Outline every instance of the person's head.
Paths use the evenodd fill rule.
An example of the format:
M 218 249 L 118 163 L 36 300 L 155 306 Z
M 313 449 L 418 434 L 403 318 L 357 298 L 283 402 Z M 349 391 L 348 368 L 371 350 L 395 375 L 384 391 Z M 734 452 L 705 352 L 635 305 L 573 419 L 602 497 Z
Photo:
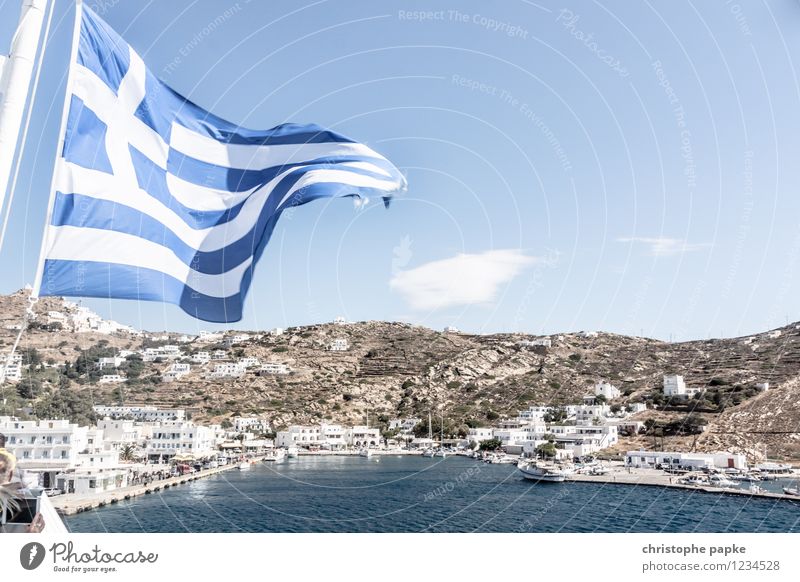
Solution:
M 11 481 L 16 464 L 16 459 L 13 454 L 4 450 L 0 452 L 0 484 L 4 484 Z
M 6 443 L 6 437 L 4 434 L 0 433 L 0 448 L 4 448 Z

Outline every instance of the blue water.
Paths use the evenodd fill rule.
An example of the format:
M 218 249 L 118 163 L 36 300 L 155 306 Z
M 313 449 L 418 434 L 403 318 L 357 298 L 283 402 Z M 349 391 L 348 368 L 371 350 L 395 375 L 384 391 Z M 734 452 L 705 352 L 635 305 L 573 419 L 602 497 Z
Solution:
M 379 461 L 357 457 L 311 457 L 274 464 L 261 463 L 244 472 L 234 470 L 68 518 L 67 525 L 74 532 L 522 532 L 800 532 L 800 503 L 649 487 L 579 483 L 536 483 L 523 480 L 513 465 L 490 465 L 459 457 L 441 459 L 382 457 Z

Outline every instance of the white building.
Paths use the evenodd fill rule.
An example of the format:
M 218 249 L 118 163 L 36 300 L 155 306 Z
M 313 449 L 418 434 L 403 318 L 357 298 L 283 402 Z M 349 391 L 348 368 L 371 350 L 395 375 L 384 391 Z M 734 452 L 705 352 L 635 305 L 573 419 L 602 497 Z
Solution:
M 453 326 L 447 326 L 443 329 L 444 333 L 460 333 L 459 329 Z
M 145 439 L 152 434 L 151 427 L 146 427 L 139 423 L 129 420 L 104 418 L 97 421 L 97 428 L 103 432 L 103 447 L 107 450 L 119 451 L 127 445 L 140 447 L 144 445 Z
M 645 411 L 647 407 L 646 403 L 640 402 L 635 402 L 629 403 L 626 407 L 629 413 L 634 414 L 639 413 Z
M 491 440 L 494 436 L 494 429 L 487 427 L 479 427 L 475 428 L 470 428 L 466 439 L 474 443 L 480 443 L 484 441 Z
M 98 384 L 116 384 L 123 383 L 127 380 L 124 376 L 117 374 L 109 374 L 101 376 L 98 380 Z
M 723 469 L 732 468 L 746 470 L 748 467 L 745 455 L 721 452 L 704 454 L 700 453 L 667 452 L 662 451 L 629 451 L 626 455 L 625 465 L 633 467 L 654 467 L 658 465 L 680 468 L 694 469 L 713 468 Z
M 764 392 L 768 391 L 770 387 L 770 383 L 768 382 L 762 382 L 756 384 L 756 388 L 760 391 Z
M 0 432 L 6 436 L 6 448 L 17 457 L 18 465 L 23 469 L 55 467 L 55 468 L 76 467 L 79 453 L 87 448 L 88 440 L 88 427 L 81 427 L 66 420 L 20 420 L 16 417 L 0 416 Z
M 331 351 L 347 351 L 349 348 L 349 341 L 345 338 L 337 338 L 330 344 L 329 349 Z
M 596 404 L 590 405 L 584 404 L 575 407 L 575 419 L 578 424 L 588 424 L 596 421 L 604 421 L 611 413 L 609 404 Z
M 205 364 L 209 362 L 212 356 L 206 351 L 199 351 L 191 356 L 191 362 L 199 364 Z
M 154 426 L 151 439 L 147 441 L 145 453 L 150 461 L 165 461 L 176 455 L 191 455 L 197 458 L 209 456 L 214 452 L 216 444 L 213 430 L 208 427 L 195 425 L 192 421 L 164 421 Z
M 552 411 L 552 407 L 546 406 L 532 406 L 525 410 L 519 412 L 518 419 L 524 422 L 535 421 L 542 421 L 547 414 Z
M 341 316 L 337 316 L 332 322 L 336 325 L 345 325 L 347 322 L 345 317 Z
M 96 405 L 92 407 L 98 417 L 116 419 L 124 418 L 144 422 L 152 422 L 172 420 L 183 420 L 186 412 L 182 409 L 160 409 L 154 406 L 114 406 Z
M 213 352 L 212 357 L 213 360 L 223 360 L 227 359 L 227 352 L 224 350 L 217 350 Z
M 22 380 L 22 366 L 19 364 L 13 363 L 11 364 L 0 364 L 0 380 L 4 379 L 12 382 L 16 382 Z
M 215 364 L 214 370 L 210 375 L 210 379 L 238 378 L 241 377 L 245 374 L 245 367 L 239 363 L 224 363 L 220 364 Z
M 45 488 L 56 487 L 56 475 L 64 470 L 82 467 L 91 469 L 115 466 L 119 462 L 115 452 L 102 452 L 103 430 L 86 427 L 81 427 L 66 420 L 35 420 L 23 421 L 13 417 L 0 417 L 0 432 L 6 436 L 6 448 L 16 456 L 19 468 L 37 474 L 39 478 L 39 485 Z
M 264 375 L 266 374 L 271 375 L 285 375 L 290 373 L 291 371 L 290 367 L 283 363 L 274 363 L 268 362 L 263 364 L 262 364 L 259 370 L 259 374 Z
M 238 433 L 251 432 L 255 434 L 269 433 L 270 427 L 268 420 L 260 417 L 235 417 L 233 421 L 234 430 Z
M 117 356 L 113 357 L 104 357 L 100 358 L 97 364 L 97 369 L 101 370 L 109 368 L 116 368 L 126 361 L 124 357 Z
M 665 375 L 663 378 L 663 394 L 668 397 L 672 397 L 688 399 L 701 389 L 695 388 L 687 387 L 684 380 L 683 376 L 679 375 Z
M 532 340 L 522 340 L 516 343 L 521 347 L 552 347 L 552 340 L 549 338 L 537 338 Z
M 616 445 L 618 441 L 618 427 L 614 425 L 590 426 L 552 425 L 548 427 L 548 431 L 555 436 L 556 447 L 570 452 L 571 456 L 576 457 L 591 455 L 603 449 Z
M 222 334 L 217 332 L 200 331 L 198 337 L 199 341 L 207 342 L 211 342 L 218 341 L 222 338 Z
M 408 434 L 412 432 L 415 426 L 421 422 L 421 419 L 417 418 L 411 418 L 403 419 L 398 418 L 389 420 L 389 430 L 399 430 L 400 433 Z
M 347 444 L 352 447 L 375 447 L 379 445 L 381 441 L 381 437 L 379 429 L 375 428 L 370 428 L 366 426 L 353 426 L 344 430 L 344 439 Z
M 250 368 L 255 367 L 260 365 L 260 361 L 258 357 L 249 356 L 239 360 L 239 364 L 246 368 Z
M 173 363 L 170 367 L 162 376 L 162 380 L 166 382 L 171 382 L 179 379 L 189 374 L 190 372 L 190 364 L 184 363 Z
M 76 470 L 58 473 L 54 479 L 56 487 L 65 493 L 74 494 L 81 496 L 88 496 L 110 491 L 128 486 L 129 472 L 127 468 L 109 468 L 96 470 Z
M 595 384 L 594 388 L 594 392 L 595 396 L 603 396 L 607 400 L 612 400 L 621 396 L 621 391 L 616 387 L 609 383 L 605 381 L 600 381 Z
M 274 336 L 280 336 L 284 334 L 285 332 L 284 328 L 276 327 L 269 331 L 269 335 Z
M 250 340 L 250 336 L 247 334 L 237 334 L 235 335 L 226 337 L 223 343 L 228 347 L 238 344 L 246 342 Z
M 320 426 L 302 425 L 293 425 L 288 427 L 286 431 L 277 431 L 275 443 L 277 447 L 283 447 L 300 446 L 306 448 L 314 446 L 318 447 L 322 442 Z
M 328 424 L 324 423 L 320 425 L 321 447 L 330 450 L 339 450 L 345 448 L 347 444 L 345 430 L 341 425 L 335 424 Z

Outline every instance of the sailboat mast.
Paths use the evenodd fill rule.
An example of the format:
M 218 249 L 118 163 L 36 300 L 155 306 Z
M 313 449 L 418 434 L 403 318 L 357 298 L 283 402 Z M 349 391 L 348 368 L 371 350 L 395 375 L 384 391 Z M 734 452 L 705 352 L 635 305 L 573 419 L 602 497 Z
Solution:
M 31 82 L 45 14 L 49 0 L 24 0 L 21 11 L 18 27 L 13 37 L 9 57 L 3 59 L 2 74 L 0 81 L 0 209 L 4 204 L 19 139 L 26 102 Z
M 432 416 L 429 410 L 429 438 L 432 442 Z

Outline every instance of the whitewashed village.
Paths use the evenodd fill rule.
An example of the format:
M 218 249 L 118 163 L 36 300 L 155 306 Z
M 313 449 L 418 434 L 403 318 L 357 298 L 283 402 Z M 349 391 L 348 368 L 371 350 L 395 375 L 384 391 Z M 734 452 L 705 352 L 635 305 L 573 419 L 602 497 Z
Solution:
M 466 434 L 444 434 L 445 412 L 432 407 L 427 416 L 390 417 L 380 426 L 370 425 L 368 412 L 362 424 L 348 425 L 330 422 L 277 425 L 269 414 L 236 416 L 217 424 L 195 422 L 189 409 L 101 402 L 92 406 L 94 422 L 84 426 L 59 416 L 40 418 L 33 409 L 23 409 L 23 415 L 0 414 L 0 433 L 5 437 L 5 448 L 13 453 L 30 486 L 46 490 L 62 512 L 79 511 L 228 469 L 246 470 L 254 462 L 279 462 L 304 455 L 356 455 L 368 458 L 389 454 L 444 458 L 450 455 L 466 455 L 486 463 L 550 465 L 548 473 L 537 478 L 562 481 L 560 477 L 608 479 L 611 472 L 623 482 L 642 477 L 661 484 L 730 487 L 738 480 L 750 482 L 794 475 L 792 466 L 728 451 L 704 452 L 635 449 L 621 452 L 619 439 L 646 433 L 646 422 L 640 418 L 649 409 L 646 401 L 621 403 L 622 390 L 608 379 L 598 378 L 577 403 L 531 406 L 467 429 Z M 193 377 L 216 382 L 260 376 L 291 376 L 297 363 L 273 357 L 266 361 L 234 349 L 263 337 L 239 332 L 200 332 L 195 336 L 180 334 L 147 334 L 101 318 L 86 308 L 64 300 L 64 310 L 49 310 L 38 321 L 44 330 L 139 338 L 158 345 L 117 351 L 114 355 L 96 358 L 90 371 L 99 385 L 125 386 L 130 362 L 160 367 L 161 383 L 185 383 L 188 391 Z M 49 361 L 25 362 L 19 352 L 0 365 L 0 378 L 8 387 L 21 383 L 32 366 L 62 368 L 70 363 Z M 664 374 L 662 396 L 673 401 L 696 399 L 703 389 L 689 386 L 681 374 Z M 343 333 L 320 348 L 333 353 L 346 353 L 354 347 Z M 518 349 L 550 348 L 560 337 L 518 340 Z M 765 393 L 771 388 L 768 382 L 758 382 L 755 389 Z M 279 337 L 287 331 L 276 327 L 265 335 Z M 331 322 L 334 328 L 349 325 L 340 317 Z M 687 432 L 702 433 L 706 427 L 699 423 Z M 764 493 L 757 485 L 750 485 L 749 493 Z M 596 338 L 595 332 L 581 332 L 581 338 Z M 444 334 L 459 334 L 452 326 Z M 708 477 L 721 472 L 725 478 Z M 693 482 L 680 475 L 689 473 Z

